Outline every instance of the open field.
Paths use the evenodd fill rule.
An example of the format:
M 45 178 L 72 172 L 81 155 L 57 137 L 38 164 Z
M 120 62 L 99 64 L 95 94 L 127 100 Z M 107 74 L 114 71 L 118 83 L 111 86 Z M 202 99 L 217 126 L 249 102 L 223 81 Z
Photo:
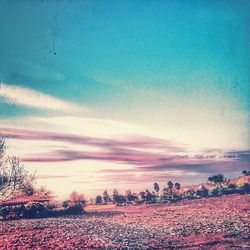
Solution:
M 111 204 L 109 205 L 88 205 L 83 209 L 87 212 L 91 212 L 104 211 L 108 211 L 114 208 L 115 207 L 117 206 L 115 204 Z
M 70 216 L 57 218 L 10 221 L 1 222 L 0 241 L 1 249 L 24 249 L 28 248 L 39 249 L 47 249 L 51 248 L 64 249 L 157 249 L 250 249 L 250 195 L 230 195 L 232 196 L 217 197 L 205 199 L 180 201 L 174 204 L 161 204 L 119 207 L 110 207 L 109 211 L 102 211 L 90 212 L 81 216 Z

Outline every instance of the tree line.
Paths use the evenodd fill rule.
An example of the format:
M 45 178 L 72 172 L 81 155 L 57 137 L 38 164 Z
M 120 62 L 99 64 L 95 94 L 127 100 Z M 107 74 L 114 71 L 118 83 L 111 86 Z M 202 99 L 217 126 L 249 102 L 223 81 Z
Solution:
M 187 190 L 184 192 L 180 192 L 182 185 L 177 182 L 167 181 L 159 196 L 160 189 L 160 185 L 156 182 L 152 185 L 153 191 L 147 190 L 137 193 L 133 192 L 129 189 L 125 191 L 125 194 L 121 194 L 117 189 L 114 189 L 111 196 L 106 189 L 101 195 L 97 195 L 95 199 L 91 203 L 99 205 L 103 204 L 114 203 L 118 205 L 125 204 L 132 204 L 166 202 L 172 202 L 183 199 L 189 199 L 237 193 L 241 194 L 250 193 L 250 184 L 246 183 L 240 187 L 237 187 L 234 183 L 228 184 L 227 179 L 222 174 L 218 174 L 207 178 L 209 182 L 215 186 L 212 190 L 206 189 L 204 185 L 201 184 L 199 190 Z M 42 198 L 51 197 L 52 193 L 44 187 L 35 188 L 35 175 L 28 172 L 17 156 L 7 156 L 6 153 L 7 146 L 4 138 L 0 138 L 0 201 L 5 201 L 9 199 L 20 195 L 35 196 Z M 35 203 L 18 208 L 18 213 L 26 213 L 26 217 L 40 217 L 52 215 L 53 216 L 67 214 L 78 214 L 83 212 L 83 207 L 86 205 L 87 201 L 84 195 L 75 191 L 70 194 L 69 198 L 60 204 L 51 202 L 45 206 L 43 204 Z M 243 170 L 241 175 L 250 176 L 250 170 Z M 2 208 L 2 214 L 6 214 L 7 210 Z M 62 206 L 62 210 L 54 209 Z

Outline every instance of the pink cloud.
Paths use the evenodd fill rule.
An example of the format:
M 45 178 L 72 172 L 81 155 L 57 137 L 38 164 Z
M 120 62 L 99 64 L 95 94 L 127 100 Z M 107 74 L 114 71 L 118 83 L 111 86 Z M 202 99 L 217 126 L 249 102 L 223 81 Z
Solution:
M 68 134 L 50 132 L 42 131 L 38 131 L 19 129 L 12 129 L 0 128 L 0 134 L 5 137 L 10 138 L 28 140 L 43 140 L 60 141 L 72 143 L 77 144 L 82 144 L 108 148 L 112 147 L 117 148 L 121 147 L 136 148 L 147 149 L 149 148 L 169 150 L 172 152 L 179 152 L 184 150 L 184 148 L 180 146 L 176 146 L 169 141 L 157 138 L 149 137 L 136 136 L 136 135 L 125 138 L 127 139 L 122 138 L 112 139 L 91 137 L 87 136 Z
M 128 175 L 131 177 L 131 181 L 147 180 L 147 178 L 151 180 L 151 176 L 156 176 L 167 175 L 169 171 L 175 170 L 182 171 L 185 177 L 185 173 L 192 172 L 199 174 L 231 173 L 235 172 L 239 173 L 243 168 L 248 168 L 248 164 L 250 155 L 250 150 L 242 151 L 220 152 L 216 155 L 216 150 L 210 153 L 206 151 L 191 155 L 189 155 L 186 149 L 169 141 L 157 138 L 136 136 L 123 138 L 110 139 L 68 134 L 15 129 L 0 129 L 0 134 L 8 138 L 12 138 L 20 140 L 38 140 L 59 141 L 74 144 L 94 146 L 98 148 L 97 152 L 90 151 L 70 150 L 59 150 L 55 149 L 45 154 L 32 154 L 21 157 L 21 160 L 25 162 L 64 162 L 78 160 L 86 160 L 105 161 L 115 163 L 129 164 L 132 168 L 104 169 L 101 171 L 108 180 L 112 174 L 113 180 L 118 182 L 121 175 L 125 176 Z M 144 173 L 143 177 L 139 177 L 134 174 Z M 145 173 L 151 173 L 146 179 Z

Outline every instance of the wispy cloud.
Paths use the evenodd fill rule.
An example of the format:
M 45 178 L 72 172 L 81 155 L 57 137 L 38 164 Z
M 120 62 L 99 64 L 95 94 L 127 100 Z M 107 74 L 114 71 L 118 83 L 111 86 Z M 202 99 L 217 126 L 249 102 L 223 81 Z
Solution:
M 117 137 L 114 139 L 67 134 L 43 131 L 35 131 L 20 129 L 9 129 L 1 128 L 0 133 L 2 135 L 16 140 L 49 141 L 54 141 L 68 144 L 68 147 L 63 148 L 50 148 L 48 152 L 44 153 L 35 152 L 25 155 L 20 158 L 25 162 L 45 162 L 50 163 L 75 161 L 84 160 L 107 162 L 118 164 L 128 164 L 132 168 L 118 169 L 104 169 L 100 171 L 104 174 L 115 173 L 120 174 L 124 174 L 154 172 L 154 173 L 174 171 L 177 170 L 185 174 L 192 173 L 205 173 L 228 172 L 238 171 L 247 167 L 247 160 L 249 159 L 250 151 L 237 151 L 223 152 L 214 150 L 210 152 L 204 151 L 198 152 L 193 152 L 182 146 L 176 145 L 174 142 L 153 137 L 139 136 L 129 136 L 121 138 Z M 75 144 L 96 148 L 97 150 L 81 150 L 71 147 Z
M 123 134 L 110 137 L 106 137 L 90 135 L 78 131 L 74 134 L 41 130 L 32 130 L 13 128 L 0 128 L 0 135 L 5 136 L 8 142 L 12 144 L 11 148 L 16 147 L 22 149 L 18 155 L 25 165 L 30 167 L 34 166 L 38 174 L 38 182 L 44 185 L 50 185 L 53 190 L 55 178 L 63 186 L 65 182 L 73 188 L 77 185 L 92 190 L 93 187 L 89 181 L 97 183 L 94 185 L 106 189 L 116 187 L 120 189 L 129 188 L 133 183 L 133 189 L 140 189 L 146 185 L 149 189 L 154 181 L 158 181 L 164 184 L 168 180 L 180 182 L 184 185 L 196 182 L 204 181 L 208 176 L 218 173 L 223 173 L 227 177 L 233 177 L 238 175 L 243 169 L 247 169 L 249 160 L 250 150 L 237 150 L 225 151 L 216 149 L 210 150 L 204 149 L 194 150 L 186 145 L 179 144 L 172 140 L 161 139 L 153 136 Z M 27 151 L 21 146 L 26 145 Z M 59 168 L 61 169 L 59 175 L 58 172 Z M 57 192 L 61 192 L 59 188 Z
M 183 147 L 175 145 L 169 141 L 157 138 L 152 137 L 140 136 L 132 136 L 125 138 L 118 138 L 114 139 L 106 138 L 77 135 L 70 134 L 40 131 L 28 130 L 22 129 L 0 128 L 0 134 L 5 137 L 10 138 L 28 140 L 46 140 L 67 142 L 77 144 L 82 144 L 95 146 L 112 149 L 119 154 L 121 153 L 125 154 L 125 151 L 121 152 L 119 150 L 120 147 L 126 148 L 130 148 L 147 149 L 147 148 L 168 150 L 172 152 L 179 151 L 183 151 Z
M 38 109 L 55 111 L 64 112 L 68 113 L 69 112 L 83 111 L 88 109 L 83 108 L 83 107 L 70 102 L 65 101 L 59 98 L 57 98 L 35 90 L 14 85 L 10 85 L 3 83 L 1 83 L 0 88 L 0 97 L 2 97 L 2 102 L 33 108 Z
M 71 176 L 63 175 L 37 175 L 36 177 L 39 179 L 57 179 L 68 178 Z

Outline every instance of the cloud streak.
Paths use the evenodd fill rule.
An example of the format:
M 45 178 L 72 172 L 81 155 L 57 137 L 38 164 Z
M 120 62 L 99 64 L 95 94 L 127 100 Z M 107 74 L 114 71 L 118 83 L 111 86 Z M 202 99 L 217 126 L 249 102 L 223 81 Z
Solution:
M 39 151 L 33 152 L 29 152 L 20 157 L 22 161 L 32 163 L 51 163 L 55 164 L 64 162 L 83 161 L 102 162 L 114 164 L 118 164 L 116 168 L 110 168 L 106 167 L 97 170 L 96 175 L 101 175 L 102 180 L 108 183 L 112 181 L 118 183 L 122 181 L 125 183 L 150 182 L 154 179 L 163 179 L 167 176 L 183 180 L 187 177 L 190 179 L 194 177 L 219 173 L 235 173 L 247 168 L 250 156 L 250 150 L 224 151 L 218 150 L 194 152 L 189 151 L 187 147 L 176 145 L 174 142 L 153 137 L 137 136 L 116 137 L 115 139 L 52 132 L 21 129 L 12 129 L 0 128 L 1 135 L 14 140 L 39 141 L 43 141 L 48 144 L 48 152 L 39 153 Z M 58 142 L 65 146 L 61 148 L 57 144 L 53 147 L 49 147 L 51 142 Z M 42 179 L 56 178 L 55 177 L 46 175 Z M 81 146 L 88 146 L 89 148 L 81 150 Z M 96 148 L 93 152 L 92 148 Z
M 1 82 L 0 89 L 0 97 L 2 97 L 2 101 L 6 103 L 19 105 L 22 106 L 26 106 L 24 107 L 39 109 L 44 110 L 64 112 L 66 113 L 71 112 L 81 111 L 85 111 L 88 110 L 84 108 L 73 103 L 65 101 L 59 98 L 54 97 L 41 92 L 26 88 L 14 85 L 10 85 L 2 83 Z
M 76 144 L 82 144 L 101 147 L 106 148 L 113 148 L 113 151 L 117 151 L 117 153 L 121 153 L 119 151 L 120 147 L 129 148 L 148 149 L 152 148 L 153 149 L 157 149 L 168 150 L 172 152 L 179 152 L 184 150 L 184 148 L 180 146 L 175 146 L 169 141 L 152 137 L 140 136 L 131 136 L 124 139 L 122 138 L 112 139 L 106 138 L 77 135 L 58 133 L 53 132 L 39 131 L 20 129 L 12 129 L 0 128 L 0 134 L 8 138 L 27 140 L 46 140 L 66 142 Z

